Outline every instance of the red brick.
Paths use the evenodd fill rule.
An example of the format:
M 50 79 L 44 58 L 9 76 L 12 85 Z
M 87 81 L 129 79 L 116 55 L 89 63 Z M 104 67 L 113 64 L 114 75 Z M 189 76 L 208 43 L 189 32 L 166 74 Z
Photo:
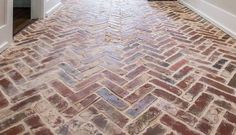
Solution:
M 146 84 L 144 85 L 139 88 L 134 92 L 125 98 L 125 100 L 132 104 L 148 93 L 154 89 L 155 87 L 152 85 L 150 84 Z
M 160 81 L 156 79 L 151 79 L 153 80 L 149 81 L 156 85 L 174 94 L 179 96 L 180 95 L 182 94 L 182 91 L 176 87 L 175 87 L 164 82 Z
M 19 125 L 12 127 L 9 129 L 1 133 L 0 134 L 3 135 L 17 135 L 22 133 L 22 131 L 23 133 L 25 129 L 23 125 Z
M 145 135 L 154 135 L 155 134 L 160 135 L 164 135 L 166 133 L 166 129 L 165 128 L 164 129 L 162 125 L 158 124 L 152 127 L 150 127 L 142 134 Z
M 80 90 L 84 88 L 92 83 L 96 82 L 102 79 L 103 78 L 101 74 L 97 74 L 81 82 L 75 86 L 78 90 Z
M 127 113 L 130 117 L 134 118 L 138 116 L 140 114 L 147 108 L 156 100 L 156 97 L 150 94 L 147 95 L 142 99 L 138 102 L 136 103 L 130 108 L 126 111 L 126 115 Z
M 102 100 L 100 100 L 94 104 L 95 107 L 105 115 L 109 118 L 120 127 L 123 128 L 126 124 L 128 122 L 128 118 L 127 118 L 122 114 L 110 105 L 104 101 Z
M 103 71 L 103 72 L 105 76 L 106 77 L 112 81 L 118 84 L 118 85 L 122 85 L 126 83 L 127 81 L 126 80 L 111 72 L 107 70 L 105 71 Z
M 13 103 L 17 103 L 16 102 L 26 98 L 29 97 L 30 97 L 35 94 L 40 92 L 40 91 L 44 90 L 48 88 L 47 85 L 43 84 L 41 85 L 39 85 L 31 89 L 27 90 L 22 93 L 21 93 L 18 95 L 17 95 L 11 99 L 12 104 Z
M 216 135 L 234 135 L 235 131 L 235 127 L 231 124 L 228 123 L 224 121 L 222 121 L 219 126 L 216 132 Z
M 147 126 L 161 114 L 161 111 L 156 108 L 152 107 L 150 108 L 143 114 L 139 117 L 133 122 L 127 126 L 127 130 L 130 135 L 134 135 L 139 133 L 143 131 Z M 156 128 L 154 127 L 155 128 L 151 128 L 145 133 L 147 134 L 148 132 L 152 132 L 153 130 L 157 130 L 157 126 Z M 161 132 L 165 132 L 165 131 L 162 127 L 158 126 L 159 127 L 159 131 Z
M 111 81 L 106 80 L 102 82 L 103 85 L 116 94 L 121 97 L 124 97 L 128 95 L 129 93 L 117 85 L 111 82 Z
M 128 74 L 127 73 L 126 77 L 131 80 L 132 79 L 136 77 L 140 74 L 146 71 L 147 69 L 147 68 L 143 66 L 139 66 L 141 67 L 138 67 L 132 71 Z
M 178 107 L 184 109 L 186 109 L 189 105 L 189 103 L 185 101 L 181 100 L 183 99 L 178 98 L 175 96 L 169 93 L 164 91 L 165 90 L 157 89 L 154 91 L 153 90 L 153 94 L 157 96 L 158 97 L 162 98 L 172 103 Z
M 31 67 L 39 66 L 38 65 L 38 64 L 35 60 L 28 56 L 26 57 L 23 58 L 23 59 L 26 63 L 28 65 Z
M 181 53 L 177 53 L 173 55 L 166 60 L 167 62 L 171 63 L 178 59 L 182 56 L 184 55 Z
M 204 77 L 203 76 L 200 80 L 200 81 L 212 86 L 221 90 L 228 93 L 233 94 L 235 93 L 234 89 L 228 87 L 224 85 L 214 81 L 206 78 Z
M 175 84 L 175 81 L 170 78 L 166 76 L 161 73 L 156 72 L 152 71 L 149 71 L 148 74 L 149 74 L 154 77 L 155 77 L 163 81 L 167 82 L 171 84 Z
M 200 134 L 192 130 L 185 125 L 177 121 L 171 117 L 167 115 L 164 115 L 160 120 L 163 124 L 169 127 L 174 130 L 180 134 L 185 135 L 200 135 Z
M 185 94 L 184 96 L 183 94 L 183 98 L 189 101 L 191 101 L 198 95 L 203 91 L 204 87 L 204 85 L 200 83 L 197 83 L 191 87 Z
M 39 116 L 35 115 L 34 115 L 32 116 L 31 116 L 24 120 L 24 121 L 30 128 L 31 129 L 35 129 L 43 126 L 43 124 Z
M 35 134 L 36 135 L 53 135 L 53 133 L 47 128 L 44 127 L 42 128 L 41 129 L 36 131 Z
M 232 123 L 236 124 L 236 115 L 234 115 L 234 114 L 227 111 L 224 116 L 224 118 L 231 122 Z
M 72 107 L 70 107 L 64 111 L 63 112 L 63 116 L 68 117 L 66 118 L 71 118 L 77 115 L 78 113 L 78 111 Z
M 125 90 L 132 91 L 134 90 L 148 81 L 151 77 L 146 74 L 141 75 L 143 76 L 138 76 L 138 77 L 131 81 L 123 87 Z
M 176 85 L 182 90 L 186 90 L 196 81 L 196 77 L 193 75 L 191 75 L 187 77 L 183 80 L 181 81 Z
M 183 59 L 179 61 L 173 65 L 169 68 L 171 71 L 176 71 L 186 64 L 188 63 L 188 61 L 184 59 Z
M 197 118 L 186 112 L 181 110 L 179 110 L 175 116 L 177 117 L 175 118 L 177 118 L 191 126 L 194 126 L 195 124 L 198 120 Z
M 66 97 L 70 96 L 74 94 L 74 92 L 62 83 L 56 80 L 52 82 L 51 83 L 52 87 L 56 89 L 62 96 Z
M 198 98 L 194 103 L 189 109 L 189 112 L 197 116 L 200 116 L 201 114 L 210 103 L 213 99 L 213 98 L 212 96 L 205 93 L 204 93 L 199 97 Z
M 101 85 L 100 85 L 96 83 L 93 84 L 82 90 L 81 90 L 78 92 L 68 97 L 69 100 L 74 103 L 75 102 L 80 101 L 85 98 L 87 97 L 94 92 L 100 88 L 101 88 Z
M 12 126 L 17 123 L 21 121 L 25 118 L 32 115 L 33 114 L 35 113 L 33 111 L 28 109 L 29 110 L 26 110 L 23 112 L 18 113 L 12 116 L 11 117 L 4 120 L 0 122 L 0 131 L 1 131 Z
M 127 107 L 128 109 L 128 104 L 123 101 L 123 100 L 119 98 L 108 90 L 109 89 L 103 88 L 99 90 L 98 89 L 97 94 L 100 96 L 109 103 L 116 108 L 121 111 L 126 109 Z
M 26 81 L 20 73 L 15 70 L 13 70 L 8 73 L 8 74 L 11 79 L 17 84 L 21 84 L 25 82 Z
M 161 67 L 157 65 L 151 63 L 147 63 L 144 65 L 154 70 L 155 71 L 160 72 L 158 73 L 162 73 L 168 76 L 172 74 L 173 73 L 169 70 L 163 67 Z
M 183 78 L 183 77 L 193 70 L 193 68 L 188 66 L 183 67 L 179 72 L 178 70 L 177 74 L 176 72 L 173 77 L 178 80 L 179 79 Z
M 0 91 L 0 110 L 8 106 L 9 102 L 8 101 Z
M 223 98 L 231 102 L 236 103 L 236 97 L 225 93 L 211 87 L 209 87 L 208 86 L 207 91 L 220 97 L 225 97 Z
M 19 111 L 27 107 L 28 106 L 29 106 L 35 102 L 39 101 L 41 98 L 41 96 L 40 95 L 37 95 L 33 96 L 20 102 L 16 104 L 13 104 L 15 105 L 11 107 L 10 110 L 15 111 Z
M 203 120 L 201 120 L 201 122 L 200 120 L 198 124 L 197 122 L 196 129 L 197 129 L 203 133 L 207 135 L 209 135 L 211 132 L 213 128 L 209 123 Z
M 16 88 L 8 79 L 4 78 L 2 79 L 0 79 L 0 88 L 2 88 L 3 92 L 9 96 L 12 96 L 17 94 L 18 92 L 18 90 Z

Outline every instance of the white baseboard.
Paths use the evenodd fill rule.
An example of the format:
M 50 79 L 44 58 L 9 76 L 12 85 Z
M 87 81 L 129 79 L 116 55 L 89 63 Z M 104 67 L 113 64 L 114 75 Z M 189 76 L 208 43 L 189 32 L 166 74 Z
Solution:
M 60 2 L 58 3 L 50 9 L 47 11 L 46 12 L 46 16 L 48 16 L 52 14 L 53 14 L 54 10 L 55 11 L 62 6 L 62 3 Z
M 218 7 L 209 3 L 204 0 L 177 0 L 181 3 L 197 13 L 201 16 L 209 21 L 228 34 L 236 39 L 236 16 L 229 12 L 225 11 L 225 10 Z
M 1 53 L 9 47 L 9 43 L 7 42 L 3 42 L 5 43 L 0 44 L 0 53 Z

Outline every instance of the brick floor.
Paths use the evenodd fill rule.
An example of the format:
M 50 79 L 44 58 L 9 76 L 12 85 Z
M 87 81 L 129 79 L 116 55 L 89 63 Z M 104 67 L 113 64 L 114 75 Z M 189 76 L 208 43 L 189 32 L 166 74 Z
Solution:
M 0 55 L 0 135 L 30 134 L 41 135 L 126 135 L 134 135 L 138 134 L 151 135 L 236 135 L 236 41 L 207 21 L 177 2 L 148 2 L 144 0 L 64 0 L 61 9 L 44 20 L 40 20 L 26 28 L 16 36 L 14 45 L 6 51 Z

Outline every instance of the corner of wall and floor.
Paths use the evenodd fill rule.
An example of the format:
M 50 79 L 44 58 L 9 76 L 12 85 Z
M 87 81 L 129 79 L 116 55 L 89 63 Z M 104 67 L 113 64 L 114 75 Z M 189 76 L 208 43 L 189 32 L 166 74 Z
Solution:
M 216 0 L 177 0 L 181 3 L 197 13 L 201 16 L 209 21 L 228 34 L 233 37 L 236 38 L 236 10 L 232 8 L 234 7 L 231 5 L 235 5 L 236 3 L 234 0 L 225 1 L 225 7 L 222 3 L 224 2 L 219 2 Z

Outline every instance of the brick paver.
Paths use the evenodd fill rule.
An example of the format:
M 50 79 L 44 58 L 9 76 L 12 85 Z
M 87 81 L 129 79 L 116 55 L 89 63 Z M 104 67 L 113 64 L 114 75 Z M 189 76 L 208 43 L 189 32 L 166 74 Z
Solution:
M 15 38 L 14 45 L 0 55 L 0 135 L 13 135 L 20 134 L 29 135 L 33 134 L 38 135 L 130 135 L 144 134 L 149 135 L 236 135 L 236 40 L 231 37 L 192 11 L 176 1 L 149 2 L 145 0 L 63 0 L 63 6 L 52 15 L 45 19 L 38 21 L 21 31 Z

